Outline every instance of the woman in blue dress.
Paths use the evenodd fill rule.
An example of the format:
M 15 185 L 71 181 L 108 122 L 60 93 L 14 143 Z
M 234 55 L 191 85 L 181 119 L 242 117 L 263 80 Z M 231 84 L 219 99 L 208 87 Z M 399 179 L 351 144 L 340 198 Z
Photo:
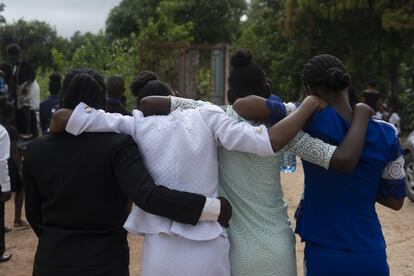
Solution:
M 395 210 L 401 209 L 405 195 L 405 176 L 403 168 L 404 162 L 396 129 L 391 125 L 383 121 L 369 120 L 364 147 L 359 161 L 352 173 L 344 173 L 334 170 L 326 170 L 303 160 L 305 183 L 304 197 L 296 213 L 297 224 L 296 231 L 305 243 L 305 276 L 339 276 L 343 275 L 364 276 L 370 275 L 381 276 L 389 276 L 389 267 L 387 263 L 385 242 L 375 207 L 376 202 Z M 304 66 L 302 78 L 306 91 L 323 99 L 328 103 L 327 107 L 313 116 L 304 130 L 312 136 L 334 145 L 341 143 L 352 119 L 353 111 L 349 103 L 348 88 L 352 80 L 340 60 L 330 55 L 318 55 L 309 60 Z M 248 104 L 250 109 L 243 113 L 239 107 L 238 113 L 246 118 L 257 118 L 251 107 L 255 99 L 245 99 L 243 104 Z M 271 106 L 271 98 L 266 103 Z M 270 114 L 268 110 L 261 114 Z

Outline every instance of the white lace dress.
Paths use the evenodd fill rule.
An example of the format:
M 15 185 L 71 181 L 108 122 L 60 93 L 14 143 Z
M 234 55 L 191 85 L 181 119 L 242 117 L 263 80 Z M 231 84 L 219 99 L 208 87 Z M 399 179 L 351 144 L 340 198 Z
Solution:
M 233 207 L 233 214 L 228 231 L 230 243 L 230 256 L 231 274 L 235 276 L 290 276 L 297 275 L 295 251 L 295 239 L 287 213 L 287 205 L 283 198 L 283 194 L 280 183 L 279 157 L 261 157 L 257 155 L 227 150 L 220 147 L 219 152 L 219 194 L 229 199 Z M 319 165 L 328 169 L 331 157 L 336 148 L 318 139 L 313 138 L 301 131 L 290 143 L 286 148 L 296 154 L 303 159 Z M 195 108 L 209 103 L 171 97 L 171 104 L 172 110 L 179 109 Z M 232 106 L 227 106 L 226 113 L 232 118 L 242 121 L 241 117 L 233 111 Z
M 133 117 L 107 113 L 93 109 L 81 103 L 75 109 L 68 123 L 66 130 L 70 133 L 77 135 L 85 131 L 92 132 L 118 132 L 131 135 L 138 145 L 148 169 L 155 182 L 173 189 L 197 193 L 210 197 L 217 197 L 218 181 L 218 165 L 217 146 L 220 145 L 228 149 L 254 153 L 266 156 L 274 155 L 265 126 L 253 126 L 244 122 L 239 122 L 227 116 L 223 110 L 216 106 L 208 106 L 201 108 L 183 111 L 176 111 L 168 116 L 153 116 L 144 118 L 140 111 L 134 110 Z M 142 264 L 142 275 L 147 276 L 230 276 L 229 251 L 229 244 L 226 232 L 216 221 L 203 221 L 194 226 L 183 224 L 161 217 L 147 213 L 135 206 L 124 226 L 132 233 L 145 235 L 144 254 Z

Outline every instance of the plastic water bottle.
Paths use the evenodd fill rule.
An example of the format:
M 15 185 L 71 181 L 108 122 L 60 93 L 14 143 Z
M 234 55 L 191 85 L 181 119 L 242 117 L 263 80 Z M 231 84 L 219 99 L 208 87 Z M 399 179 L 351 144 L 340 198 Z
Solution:
M 284 173 L 294 173 L 296 170 L 296 156 L 290 152 L 288 151 L 284 151 L 286 152 L 283 152 L 281 157 L 280 158 L 280 171 Z

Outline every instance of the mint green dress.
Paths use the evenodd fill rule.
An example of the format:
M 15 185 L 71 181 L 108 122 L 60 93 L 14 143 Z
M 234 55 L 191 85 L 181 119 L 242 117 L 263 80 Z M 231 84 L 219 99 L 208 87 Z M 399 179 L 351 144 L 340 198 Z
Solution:
M 219 148 L 219 194 L 229 200 L 233 208 L 233 214 L 228 231 L 230 243 L 230 254 L 231 274 L 235 276 L 292 276 L 297 275 L 295 250 L 295 238 L 287 212 L 287 205 L 284 200 L 280 182 L 279 156 L 271 157 L 260 157 L 256 155 L 229 151 Z M 286 148 L 302 158 L 327 168 L 331 157 L 336 148 L 332 146 L 301 132 Z M 171 109 L 177 109 L 194 108 L 207 103 L 179 98 L 171 97 Z M 237 120 L 243 120 L 229 105 L 226 110 L 227 114 Z

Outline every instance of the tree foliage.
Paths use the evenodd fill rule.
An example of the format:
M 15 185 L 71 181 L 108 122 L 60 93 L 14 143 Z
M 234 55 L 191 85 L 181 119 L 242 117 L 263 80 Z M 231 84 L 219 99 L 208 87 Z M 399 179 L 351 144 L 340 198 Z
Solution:
M 185 0 L 123 0 L 119 5 L 112 9 L 106 23 L 106 33 L 110 39 L 128 37 L 131 33 L 139 34 L 150 19 L 158 22 L 159 8 L 164 9 L 171 10 L 170 6 L 174 6 L 173 12 L 170 16 L 172 21 L 179 25 L 185 25 L 192 22 L 193 26 L 190 34 L 196 43 L 207 43 L 230 42 L 238 36 L 240 29 L 240 18 L 245 10 L 246 4 L 244 0 L 211 0 L 207 1 Z
M 0 28 L 0 47 L 2 50 L 2 54 L 3 60 L 7 60 L 7 56 L 5 52 L 7 47 L 11 43 L 18 43 L 24 51 L 24 55 L 26 59 L 30 60 L 35 68 L 43 68 L 52 67 L 53 63 L 53 58 L 50 49 L 55 48 L 63 50 L 68 45 L 66 40 L 58 36 L 55 30 L 47 23 L 39 21 L 26 21 L 21 19 L 12 24 L 6 24 Z

